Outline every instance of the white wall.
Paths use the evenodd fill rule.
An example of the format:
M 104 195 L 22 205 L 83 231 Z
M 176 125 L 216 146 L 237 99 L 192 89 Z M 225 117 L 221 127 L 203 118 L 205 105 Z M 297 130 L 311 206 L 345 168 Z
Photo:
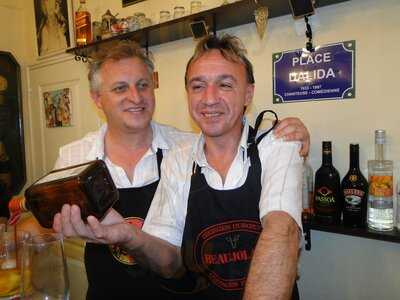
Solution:
M 259 40 L 254 24 L 232 28 L 226 31 L 237 35 L 244 41 L 255 67 L 256 89 L 254 104 L 249 112 L 251 119 L 259 110 L 272 107 L 281 116 L 299 116 L 310 130 L 312 141 L 310 157 L 314 170 L 320 166 L 321 140 L 332 140 L 334 164 L 343 177 L 348 167 L 348 146 L 351 141 L 360 143 L 360 162 L 366 176 L 366 160 L 374 156 L 373 131 L 377 128 L 386 128 L 388 136 L 388 157 L 399 163 L 400 157 L 400 141 L 398 79 L 400 44 L 400 0 L 354 0 L 340 4 L 318 9 L 317 14 L 320 26 L 314 30 L 314 43 L 321 44 L 356 39 L 356 98 L 344 101 L 327 101 L 272 105 L 271 56 L 274 52 L 304 47 L 305 37 L 296 35 L 291 15 L 270 19 L 265 39 Z M 29 151 L 28 164 L 31 182 L 53 166 L 59 145 L 77 138 L 99 126 L 100 120 L 90 103 L 84 65 L 76 62 L 68 55 L 60 55 L 47 60 L 37 60 L 34 31 L 33 4 L 29 1 L 22 6 L 20 1 L 2 0 L 0 4 L 0 30 L 13 33 L 7 40 L 0 39 L 0 48 L 11 48 L 28 62 L 29 98 L 24 101 L 29 103 L 29 111 L 25 111 L 25 122 L 30 129 L 26 134 Z M 324 233 L 312 232 L 312 251 L 302 253 L 300 286 L 304 299 L 398 299 L 400 294 L 400 245 Z M 184 129 L 192 129 L 193 125 L 188 116 L 183 81 L 184 67 L 193 50 L 194 41 L 190 38 L 152 47 L 160 79 L 160 88 L 156 91 L 157 101 L 156 120 Z M 66 83 L 73 83 L 75 126 L 71 128 L 46 129 L 43 124 L 43 108 L 39 98 L 40 89 L 60 86 Z M 171 10 L 177 4 L 188 6 L 189 1 L 167 0 L 148 0 L 124 9 L 120 7 L 120 1 L 87 1 L 95 20 L 110 6 L 112 12 L 125 16 L 141 10 L 157 20 L 159 10 L 166 8 Z M 19 29 L 20 22 L 15 21 L 22 13 L 25 18 L 25 28 Z M 209 7 L 219 4 L 222 0 L 202 1 Z M 16 37 L 25 33 L 25 42 Z

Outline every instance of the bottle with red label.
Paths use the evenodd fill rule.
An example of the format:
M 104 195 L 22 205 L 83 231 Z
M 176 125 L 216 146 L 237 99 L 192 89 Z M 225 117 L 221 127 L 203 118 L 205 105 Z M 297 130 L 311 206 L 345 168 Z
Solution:
M 75 17 L 76 45 L 78 46 L 82 46 L 86 45 L 92 41 L 92 30 L 91 15 L 87 9 L 86 6 L 86 0 L 80 0 L 80 5 L 75 13 Z
M 350 166 L 348 172 L 342 181 L 341 186 L 343 194 L 343 225 L 351 227 L 364 227 L 366 223 L 367 200 L 368 192 L 368 182 L 361 172 L 359 166 L 359 144 L 350 144 Z
M 340 184 L 340 175 L 332 163 L 332 148 L 331 141 L 323 141 L 322 146 L 322 165 L 316 172 L 315 177 L 314 200 L 314 210 L 316 222 L 324 224 L 339 224 L 341 220 L 342 194 Z

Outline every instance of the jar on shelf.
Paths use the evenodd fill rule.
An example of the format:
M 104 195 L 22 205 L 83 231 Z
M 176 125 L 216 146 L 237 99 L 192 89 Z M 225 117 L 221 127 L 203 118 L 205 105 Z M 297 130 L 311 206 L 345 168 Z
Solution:
M 190 8 L 190 13 L 193 14 L 197 13 L 197 12 L 201 11 L 201 5 L 202 5 L 201 1 L 197 1 L 198 0 L 194 1 L 191 1 Z
M 167 21 L 170 20 L 170 12 L 166 10 L 161 10 L 160 13 L 159 19 L 159 23 L 162 23 Z
M 183 17 L 185 14 L 185 8 L 182 6 L 175 6 L 174 11 L 174 13 L 173 18 L 175 19 Z
M 135 13 L 134 15 L 136 18 L 138 22 L 139 26 L 139 28 L 143 28 L 146 27 L 146 15 L 144 13 L 140 12 L 139 13 Z

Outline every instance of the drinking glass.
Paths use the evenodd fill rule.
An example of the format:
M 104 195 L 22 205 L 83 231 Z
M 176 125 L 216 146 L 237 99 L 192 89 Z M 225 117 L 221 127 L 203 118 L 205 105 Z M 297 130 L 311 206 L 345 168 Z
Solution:
M 0 299 L 15 299 L 19 297 L 20 291 L 21 276 L 20 275 L 20 265 L 21 243 L 29 237 L 29 233 L 21 231 L 16 232 L 14 226 L 6 226 L 6 224 L 0 224 Z
M 69 300 L 69 281 L 66 262 L 64 254 L 63 241 L 62 236 L 58 234 L 39 234 L 31 237 L 22 243 L 22 260 L 21 264 L 22 274 L 22 290 L 21 288 L 22 299 L 37 300 Z

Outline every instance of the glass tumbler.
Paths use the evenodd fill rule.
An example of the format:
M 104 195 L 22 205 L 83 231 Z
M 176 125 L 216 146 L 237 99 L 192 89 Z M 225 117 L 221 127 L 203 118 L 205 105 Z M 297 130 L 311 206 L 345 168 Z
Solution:
M 21 267 L 22 271 L 22 287 L 21 289 L 22 299 L 47 300 L 69 300 L 69 281 L 66 262 L 64 254 L 63 240 L 60 234 L 39 234 L 31 237 L 22 243 Z
M 18 299 L 20 294 L 21 280 L 21 245 L 23 241 L 29 237 L 29 233 L 21 231 L 16 232 L 14 226 L 7 226 L 4 224 L 0 224 L 0 299 Z

